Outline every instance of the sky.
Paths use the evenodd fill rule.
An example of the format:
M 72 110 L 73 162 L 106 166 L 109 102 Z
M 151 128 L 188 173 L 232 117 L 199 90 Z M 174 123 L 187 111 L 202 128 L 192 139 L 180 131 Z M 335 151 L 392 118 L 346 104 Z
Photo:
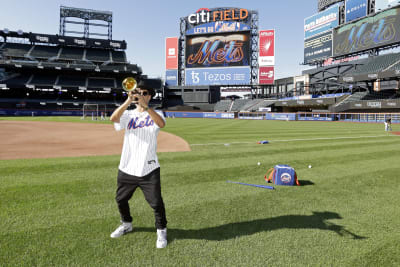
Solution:
M 180 18 L 196 12 L 200 8 L 231 7 L 243 8 L 258 11 L 259 17 L 259 30 L 275 29 L 275 79 L 301 75 L 302 70 L 311 68 L 300 64 L 304 61 L 304 19 L 317 13 L 318 0 L 283 0 L 279 1 L 271 0 L 201 0 L 197 1 L 189 0 L 145 0 L 141 1 L 133 0 L 19 0 L 9 1 L 3 0 L 0 9 L 0 29 L 7 28 L 11 31 L 21 30 L 28 32 L 47 34 L 58 34 L 60 21 L 59 12 L 61 6 L 91 9 L 102 11 L 111 11 L 113 15 L 113 40 L 125 40 L 127 44 L 126 56 L 130 63 L 139 65 L 145 74 L 151 77 L 165 77 L 165 37 L 178 37 L 180 33 Z M 95 27 L 91 30 L 106 32 L 106 28 Z M 71 26 L 66 30 L 79 30 L 75 26 Z

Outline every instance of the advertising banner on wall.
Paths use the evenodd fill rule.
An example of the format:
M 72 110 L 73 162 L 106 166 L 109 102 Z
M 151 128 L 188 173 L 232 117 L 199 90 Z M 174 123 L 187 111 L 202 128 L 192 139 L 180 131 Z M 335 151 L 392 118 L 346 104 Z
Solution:
M 393 7 L 397 5 L 400 5 L 400 2 L 397 0 L 375 0 L 375 12 L 377 12 L 388 8 Z
M 185 84 L 188 85 L 241 85 L 250 83 L 250 67 L 233 67 L 229 68 L 194 68 L 185 70 Z
M 335 4 L 325 10 L 307 18 L 304 21 L 304 38 L 307 39 L 313 36 L 321 33 L 331 29 L 339 25 L 339 10 L 340 4 Z
M 274 84 L 274 66 L 262 66 L 264 67 L 259 67 L 259 84 Z
M 367 15 L 368 9 L 368 0 L 346 0 L 345 3 L 345 21 L 346 23 L 350 21 L 354 20 L 358 18 L 364 17 Z
M 326 59 L 330 57 L 332 57 L 332 32 L 330 31 L 323 33 L 315 36 L 304 41 L 304 63 L 309 63 L 314 61 L 318 61 Z
M 274 50 L 275 52 L 275 30 L 271 29 L 273 30 L 265 30 L 259 31 L 259 66 L 268 66 L 275 65 Z
M 166 58 L 166 69 L 178 69 L 178 37 L 170 37 L 166 38 L 166 48 L 165 52 Z
M 250 32 L 240 32 L 236 33 L 231 33 L 200 36 L 195 35 L 186 37 L 186 47 L 185 56 L 186 62 L 185 64 L 186 68 L 218 67 L 249 66 L 250 54 Z
M 165 83 L 165 85 L 170 86 L 177 86 L 178 84 L 178 70 L 166 70 Z
M 217 22 L 212 22 L 200 25 L 190 29 L 186 31 L 186 35 L 200 34 L 215 33 L 227 32 L 244 31 L 248 31 L 250 30 L 250 26 L 246 24 L 238 22 L 219 21 Z
M 333 56 L 335 57 L 363 51 L 378 47 L 389 45 L 400 41 L 400 8 L 394 8 L 378 13 L 374 16 L 361 19 L 356 22 L 347 24 L 339 28 L 333 30 Z

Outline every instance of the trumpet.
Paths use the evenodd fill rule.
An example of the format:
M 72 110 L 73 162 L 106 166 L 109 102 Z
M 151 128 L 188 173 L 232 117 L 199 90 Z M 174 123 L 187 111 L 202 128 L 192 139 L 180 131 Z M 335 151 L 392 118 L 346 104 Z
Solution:
M 129 92 L 134 91 L 137 87 L 137 83 L 136 79 L 135 79 L 132 77 L 128 77 L 124 79 L 122 83 L 122 87 L 125 91 Z

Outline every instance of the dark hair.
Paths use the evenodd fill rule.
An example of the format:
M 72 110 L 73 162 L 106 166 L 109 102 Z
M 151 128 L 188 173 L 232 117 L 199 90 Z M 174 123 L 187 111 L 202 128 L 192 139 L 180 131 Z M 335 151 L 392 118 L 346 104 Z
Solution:
M 151 97 L 154 97 L 155 96 L 155 92 L 154 88 L 152 88 L 149 82 L 146 82 L 146 80 L 141 80 L 139 81 L 137 86 L 141 89 L 146 90 L 150 93 Z

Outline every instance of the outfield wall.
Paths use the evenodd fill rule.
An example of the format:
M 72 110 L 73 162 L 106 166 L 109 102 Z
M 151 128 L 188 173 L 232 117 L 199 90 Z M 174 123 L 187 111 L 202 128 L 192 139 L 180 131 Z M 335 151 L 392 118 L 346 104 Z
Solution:
M 302 112 L 294 113 L 281 113 L 259 112 L 225 112 L 174 112 L 166 111 L 164 113 L 166 117 L 183 118 L 205 118 L 228 119 L 234 119 L 234 118 L 246 120 L 271 120 L 294 121 L 338 121 L 361 122 L 384 122 L 386 118 L 391 117 L 392 119 L 392 123 L 400 123 L 400 113 L 316 113 L 308 112 L 300 113 Z
M 388 117 L 392 117 L 392 123 L 400 123 L 400 113 L 317 113 L 309 112 L 287 113 L 255 112 L 191 112 L 177 111 L 165 111 L 164 114 L 166 118 L 202 118 L 229 119 L 258 120 L 271 120 L 294 121 L 338 121 L 361 122 L 384 122 Z M 2 109 L 0 112 L 0 116 L 82 116 L 82 111 L 63 111 L 41 110 L 28 110 Z
M 82 116 L 83 113 L 82 110 L 78 111 L 72 111 L 64 110 L 66 111 L 47 110 L 21 109 L 20 110 L 14 109 L 1 109 L 0 112 L 0 116 Z
M 165 111 L 164 113 L 165 117 L 187 118 L 207 118 L 226 119 L 233 119 L 236 117 L 235 116 L 234 112 L 181 112 L 169 111 Z

